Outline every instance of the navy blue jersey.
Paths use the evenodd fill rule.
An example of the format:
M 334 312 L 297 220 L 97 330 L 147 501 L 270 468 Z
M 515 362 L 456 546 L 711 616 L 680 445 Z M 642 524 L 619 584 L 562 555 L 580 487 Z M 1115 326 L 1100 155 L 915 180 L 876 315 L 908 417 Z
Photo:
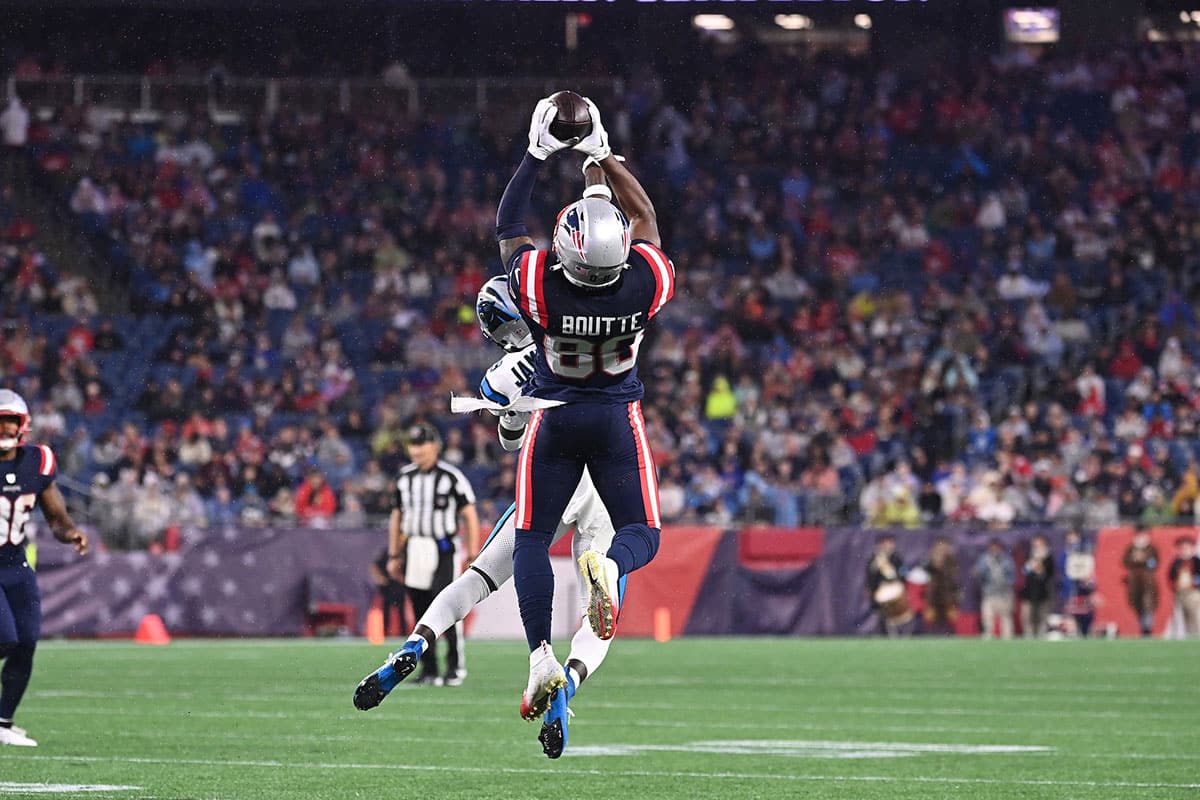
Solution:
M 638 352 L 648 325 L 673 296 L 675 279 L 674 266 L 658 247 L 641 239 L 632 243 L 627 267 L 613 285 L 598 289 L 583 288 L 571 283 L 553 260 L 553 254 L 527 245 L 519 248 L 508 263 L 509 289 L 532 333 L 537 349 L 533 377 L 524 393 L 539 398 L 569 402 L 627 403 L 641 399 L 645 391 L 636 371 Z
M 26 528 L 40 494 L 53 483 L 56 477 L 56 459 L 51 449 L 44 445 L 22 445 L 17 448 L 16 456 L 13 460 L 0 461 L 0 566 L 20 565 L 24 560 L 24 544 L 26 537 Z

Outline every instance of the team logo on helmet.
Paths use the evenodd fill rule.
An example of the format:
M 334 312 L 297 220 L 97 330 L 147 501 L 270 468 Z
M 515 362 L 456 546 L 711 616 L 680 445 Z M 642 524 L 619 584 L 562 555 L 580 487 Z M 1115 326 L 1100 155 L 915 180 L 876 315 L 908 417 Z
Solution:
M 579 208 L 572 206 L 565 212 L 562 224 L 576 250 L 581 253 L 585 253 L 584 244 L 584 233 L 580 221 L 580 217 Z

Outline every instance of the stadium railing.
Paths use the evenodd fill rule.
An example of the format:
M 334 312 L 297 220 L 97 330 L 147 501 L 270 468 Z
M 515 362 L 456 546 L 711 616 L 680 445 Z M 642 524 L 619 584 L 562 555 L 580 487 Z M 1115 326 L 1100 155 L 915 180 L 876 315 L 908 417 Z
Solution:
M 454 79 L 413 78 L 401 81 L 374 79 L 264 78 L 187 76 L 81 75 L 42 77 L 8 76 L 7 93 L 21 97 L 26 106 L 45 119 L 64 107 L 88 105 L 112 111 L 133 121 L 154 121 L 163 111 L 207 105 L 214 114 L 235 118 L 248 114 L 273 113 L 283 108 L 307 112 L 335 110 L 344 113 L 391 106 L 404 108 L 408 114 L 482 112 L 492 109 L 527 108 L 529 99 L 564 88 L 559 77 L 472 78 Z M 616 78 L 572 79 L 572 88 L 602 101 L 622 93 L 623 82 Z

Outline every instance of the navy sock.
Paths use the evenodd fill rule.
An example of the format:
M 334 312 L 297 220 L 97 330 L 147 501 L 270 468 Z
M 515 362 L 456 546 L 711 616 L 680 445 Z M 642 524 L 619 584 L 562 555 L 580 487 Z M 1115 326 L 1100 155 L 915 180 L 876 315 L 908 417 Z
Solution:
M 521 616 L 531 653 L 543 640 L 550 643 L 554 585 L 554 575 L 548 551 L 554 534 L 518 529 L 515 538 L 513 560 L 513 572 Z
M 25 692 L 31 677 L 35 644 L 20 643 L 9 648 L 3 668 L 0 672 L 0 718 L 11 720 Z
M 625 525 L 617 532 L 606 554 L 617 564 L 621 575 L 625 575 L 649 563 L 655 556 L 659 547 L 660 529 L 650 527 L 643 523 Z

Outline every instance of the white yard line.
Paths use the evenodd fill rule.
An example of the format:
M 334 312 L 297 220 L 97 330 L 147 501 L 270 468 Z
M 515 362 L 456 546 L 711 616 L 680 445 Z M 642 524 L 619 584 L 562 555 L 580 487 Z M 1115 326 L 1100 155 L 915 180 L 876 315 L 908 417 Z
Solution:
M 702 724 L 678 722 L 618 721 L 588 718 L 585 722 L 589 728 L 674 728 L 691 730 L 804 731 L 841 731 L 853 729 L 843 724 L 834 725 L 796 724 L 771 726 L 754 723 L 724 723 Z M 120 730 L 108 732 L 107 736 L 128 739 L 242 740 L 260 742 L 263 734 L 255 733 L 156 730 L 143 732 Z M 1023 736 L 1026 732 L 992 728 L 931 727 L 862 725 L 862 729 L 875 733 L 1001 735 Z M 1200 761 L 1200 753 L 1146 753 L 1122 751 L 1118 752 L 1099 752 L 1069 753 L 1070 757 L 1098 760 Z M 339 742 L 356 742 L 367 736 L 365 732 L 340 734 L 272 734 L 272 740 L 302 743 Z M 425 721 L 433 724 L 460 725 L 467 722 L 474 723 L 502 724 L 514 721 L 509 717 L 470 717 L 447 717 Z M 462 743 L 462 736 L 433 737 L 423 734 L 420 739 L 425 742 Z M 1161 738 L 1178 738 L 1178 732 L 1148 732 L 1139 735 L 1150 736 L 1158 734 Z M 371 721 L 391 725 L 396 720 L 378 715 Z M 43 725 L 40 730 L 52 733 L 57 729 Z M 490 743 L 505 745 L 505 741 L 497 740 Z M 213 713 L 211 717 L 223 717 L 227 715 Z M 1077 740 L 1079 734 L 1071 734 L 1072 741 Z M 310 715 L 325 719 L 328 715 Z
M 929 777 L 810 775 L 748 773 L 602 769 L 556 769 L 552 771 L 555 776 L 572 777 L 641 777 L 709 780 L 716 779 L 811 783 L 907 783 L 953 785 L 984 785 L 1138 789 L 1151 790 L 1200 789 L 1200 783 L 1057 780 L 956 777 Z M 325 762 L 321 763 L 263 760 L 233 760 L 53 755 L 6 755 L 6 759 L 16 760 L 76 763 L 118 763 L 240 768 L 247 767 L 280 769 L 351 770 L 370 770 L 492 775 L 496 773 L 547 776 L 547 769 L 494 766 L 482 767 Z
M 90 795 L 101 794 L 126 793 L 139 790 L 143 787 L 130 785 L 92 784 L 55 784 L 40 782 L 22 782 L 0 781 L 0 795 L 7 794 L 72 794 L 85 793 Z

